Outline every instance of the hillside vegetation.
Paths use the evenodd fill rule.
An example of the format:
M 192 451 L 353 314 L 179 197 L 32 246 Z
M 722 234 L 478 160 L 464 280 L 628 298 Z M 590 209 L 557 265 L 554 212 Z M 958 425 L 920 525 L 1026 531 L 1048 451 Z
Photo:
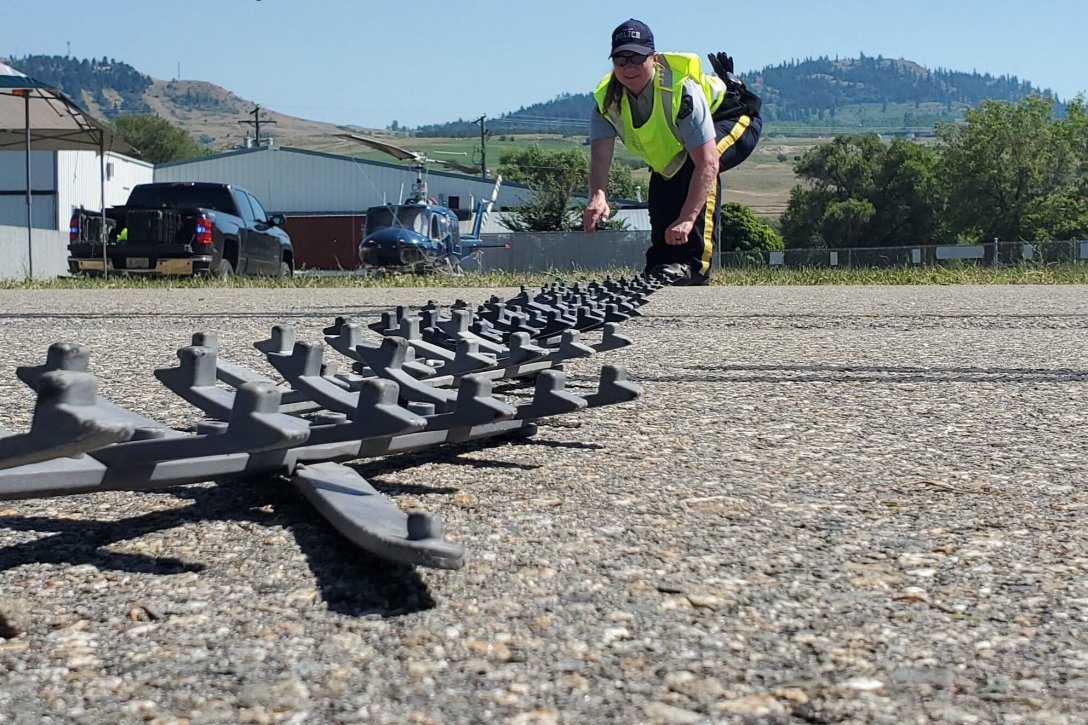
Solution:
M 910 61 L 862 56 L 856 59 L 831 59 L 827 57 L 783 63 L 746 76 L 744 81 L 764 99 L 764 124 L 778 133 L 806 134 L 855 132 L 930 133 L 937 122 L 962 120 L 967 110 L 988 99 L 1014 102 L 1032 94 L 1054 96 L 1050 89 L 1041 89 L 1019 78 L 939 69 L 932 71 Z M 529 131 L 582 134 L 586 126 L 586 116 L 593 103 L 590 93 L 567 94 L 488 120 L 488 125 L 495 133 L 517 133 Z M 474 121 L 462 121 L 419 127 L 416 134 L 426 136 L 470 135 L 479 131 Z
M 212 83 L 196 80 L 159 80 L 143 74 L 124 62 L 107 58 L 84 60 L 68 57 L 35 55 L 4 61 L 18 70 L 63 92 L 94 117 L 110 121 L 122 114 L 144 115 L 154 114 L 185 130 L 204 148 L 215 151 L 243 147 L 245 135 L 253 136 L 253 126 L 241 123 L 253 119 L 254 104 Z M 330 135 L 345 130 L 342 126 L 285 115 L 261 108 L 262 136 L 271 135 L 282 145 L 312 148 Z
M 888 133 L 930 133 L 937 122 L 962 120 L 966 111 L 987 99 L 1015 102 L 1031 94 L 1053 96 L 1052 92 L 1020 78 L 940 69 L 931 70 L 907 60 L 862 56 L 855 59 L 821 58 L 789 61 L 747 75 L 745 80 L 764 99 L 764 119 L 770 133 L 797 135 L 876 131 Z M 254 104 L 206 81 L 153 79 L 120 60 L 34 55 L 6 61 L 22 72 L 58 88 L 95 116 L 111 120 L 122 114 L 156 114 L 187 130 L 207 149 L 238 147 L 251 127 L 238 123 L 252 118 Z M 584 134 L 592 98 L 590 93 L 568 93 L 487 120 L 487 128 L 495 135 L 542 133 L 579 136 Z M 335 125 L 293 117 L 262 109 L 262 118 L 269 120 L 268 132 L 286 144 L 314 147 L 313 138 L 344 129 Z M 477 121 L 460 119 L 446 123 L 399 130 L 423 137 L 479 136 Z
M 856 59 L 818 58 L 787 62 L 746 75 L 746 81 L 764 98 L 765 136 L 751 159 L 727 175 L 725 200 L 743 203 L 762 217 L 774 217 L 784 211 L 791 189 L 798 182 L 792 167 L 805 151 L 836 133 L 931 134 L 937 120 L 963 120 L 966 110 L 986 99 L 1014 101 L 1034 93 L 1050 96 L 1050 92 L 1018 78 L 943 70 L 929 70 L 910 61 L 862 56 Z M 219 151 L 243 147 L 244 137 L 254 132 L 249 122 L 256 105 L 212 83 L 196 80 L 158 80 L 119 60 L 35 55 L 5 61 L 24 73 L 60 89 L 96 117 L 112 120 L 123 114 L 154 114 L 187 131 L 204 150 Z M 391 158 L 331 136 L 343 130 L 362 131 L 369 136 L 381 136 L 414 150 L 463 153 L 466 163 L 480 163 L 479 128 L 475 120 L 461 120 L 397 132 L 337 125 L 299 118 L 261 108 L 262 134 L 273 136 L 280 145 L 353 155 L 389 163 Z M 523 148 L 530 143 L 555 151 L 582 145 L 592 100 L 589 93 L 569 93 L 488 120 L 487 164 L 493 171 L 504 154 Z M 622 148 L 617 149 L 617 160 L 634 168 L 636 181 L 644 182 L 646 174 L 641 164 Z

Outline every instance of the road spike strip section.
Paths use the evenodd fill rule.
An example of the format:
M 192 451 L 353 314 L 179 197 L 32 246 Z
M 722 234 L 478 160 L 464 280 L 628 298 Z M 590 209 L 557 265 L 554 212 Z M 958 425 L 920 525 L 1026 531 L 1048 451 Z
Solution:
M 298 341 L 292 327 L 275 325 L 268 339 L 253 343 L 283 379 L 279 381 L 223 359 L 216 331 L 199 331 L 177 353 L 178 365 L 153 371 L 160 383 L 205 414 L 195 432 L 180 431 L 99 397 L 86 348 L 74 343 L 51 344 L 43 364 L 18 367 L 15 373 L 37 396 L 31 428 L 23 434 L 0 428 L 0 499 L 22 499 L 121 490 L 140 491 L 211 480 L 283 476 L 292 482 L 330 523 L 356 545 L 383 559 L 411 565 L 458 569 L 464 561 L 464 546 L 445 540 L 441 518 L 424 512 L 405 513 L 342 462 L 500 436 L 532 436 L 538 419 L 634 400 L 642 391 L 619 366 L 604 365 L 596 393 L 581 396 L 567 390 L 562 363 L 631 345 L 619 325 L 634 316 L 663 283 L 654 279 L 609 280 L 549 285 L 532 294 L 525 289 L 508 301 L 494 297 L 476 308 L 461 299 L 445 310 L 432 300 L 416 312 L 404 307 L 382 314 L 379 322 L 366 326 L 341 316 L 323 330 L 325 342 Z M 507 400 L 494 394 L 495 381 L 530 381 L 530 399 Z M 325 358 L 325 345 L 352 363 L 352 372 L 338 372 L 339 360 Z M 582 340 L 586 333 L 601 336 L 595 343 Z M 368 329 L 380 334 L 377 341 L 365 339 Z
M 419 511 L 403 512 L 389 499 L 382 495 L 354 470 L 335 463 L 299 464 L 290 480 L 328 521 L 344 536 L 358 546 L 384 559 L 404 564 L 447 569 L 461 568 L 466 551 L 462 544 L 445 540 L 441 518 L 437 515 Z
M 86 372 L 54 370 L 45 372 L 35 378 L 37 397 L 31 430 L 23 434 L 16 434 L 0 429 L 0 470 L 79 454 L 130 439 L 136 431 L 131 423 L 122 420 L 106 419 L 100 420 L 86 413 L 94 411 L 97 398 L 95 377 Z

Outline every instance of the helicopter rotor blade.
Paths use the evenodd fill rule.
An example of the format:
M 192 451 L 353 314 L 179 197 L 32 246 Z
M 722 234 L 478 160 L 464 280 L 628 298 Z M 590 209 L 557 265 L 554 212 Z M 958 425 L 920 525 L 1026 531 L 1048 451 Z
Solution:
M 445 166 L 462 172 L 468 174 L 479 174 L 480 168 L 454 162 L 442 160 L 437 161 Z
M 423 162 L 426 157 L 395 145 L 350 133 L 335 134 L 337 137 L 351 140 L 374 149 L 388 154 L 398 159 L 419 162 Z

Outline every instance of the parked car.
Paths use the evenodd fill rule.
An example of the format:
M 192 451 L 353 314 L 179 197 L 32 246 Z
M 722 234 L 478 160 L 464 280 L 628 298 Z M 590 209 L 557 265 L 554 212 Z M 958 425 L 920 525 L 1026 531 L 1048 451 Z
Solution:
M 73 273 L 101 274 L 105 270 L 138 274 L 196 276 L 201 274 L 227 279 L 235 274 L 278 276 L 291 276 L 294 270 L 294 251 L 290 237 L 281 227 L 285 221 L 282 215 L 269 215 L 253 194 L 234 185 L 196 182 L 143 183 L 134 187 L 125 205 L 108 208 L 104 213 L 79 209 L 71 216 L 69 269 Z

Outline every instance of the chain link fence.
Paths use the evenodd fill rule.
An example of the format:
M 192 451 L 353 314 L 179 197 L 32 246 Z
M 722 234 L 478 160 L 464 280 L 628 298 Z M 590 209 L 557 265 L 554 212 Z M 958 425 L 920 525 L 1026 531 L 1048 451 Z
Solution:
M 892 247 L 869 247 L 830 249 L 791 249 L 776 251 L 721 252 L 718 256 L 719 267 L 749 266 L 814 267 L 884 267 L 938 265 L 950 263 L 988 265 L 1016 265 L 1024 263 L 1052 264 L 1059 263 L 1071 264 L 1088 259 L 1088 240 L 1037 242 L 993 242 L 970 245 L 927 245 Z
M 527 272 L 549 272 L 598 271 L 624 269 L 642 270 L 645 264 L 645 250 L 650 246 L 650 231 L 598 231 L 591 236 L 580 231 L 562 232 L 483 234 L 483 241 L 488 244 L 510 244 L 510 249 L 485 249 L 479 261 L 480 269 L 484 271 Z M 467 269 L 472 269 L 471 264 L 465 264 Z
M 714 262 L 717 267 L 757 266 L 802 267 L 883 267 L 957 264 L 1000 265 L 1074 263 L 1088 260 L 1088 241 L 1083 240 L 1038 242 L 992 242 L 970 245 L 929 245 L 827 249 L 792 249 L 773 251 L 716 252 Z M 510 244 L 510 249 L 486 249 L 477 262 L 482 271 L 530 272 L 604 271 L 622 269 L 642 270 L 645 263 L 645 251 L 650 243 L 650 231 L 599 231 L 591 236 L 580 232 L 509 233 L 484 235 L 487 244 Z

